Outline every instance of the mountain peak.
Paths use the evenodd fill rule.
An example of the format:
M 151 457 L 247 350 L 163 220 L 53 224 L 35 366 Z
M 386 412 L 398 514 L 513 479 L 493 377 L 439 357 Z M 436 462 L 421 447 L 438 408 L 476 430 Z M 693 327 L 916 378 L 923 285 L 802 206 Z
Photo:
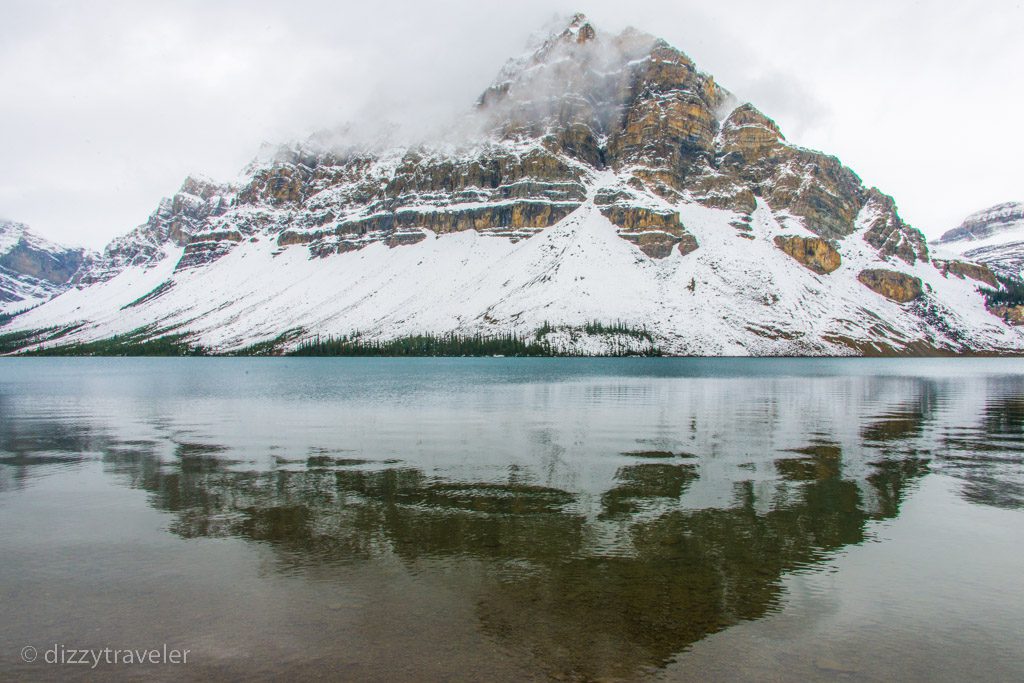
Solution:
M 51 298 L 64 290 L 86 256 L 85 250 L 56 244 L 32 232 L 26 224 L 0 219 L 0 314 L 8 314 L 30 308 Z
M 24 245 L 42 251 L 57 253 L 68 251 L 85 251 L 80 248 L 56 243 L 34 232 L 24 223 L 4 219 L 0 219 L 0 255 L 6 254 L 20 245 Z
M 971 214 L 956 228 L 945 233 L 934 244 L 940 251 L 962 257 L 984 265 L 1001 275 L 1015 279 L 1024 276 L 1024 202 L 1005 202 Z
M 583 43 L 596 38 L 596 32 L 584 13 L 576 13 L 572 17 L 566 29 L 561 33 L 561 37 L 572 40 L 578 43 Z
M 983 239 L 1000 232 L 1015 229 L 1024 224 L 1024 202 L 1004 202 L 974 213 L 964 219 L 960 226 L 943 234 L 938 241 L 940 244 L 965 240 L 976 240 Z
M 3 219 L 0 219 L 0 254 L 6 253 L 12 247 L 20 241 L 27 228 L 24 224 Z

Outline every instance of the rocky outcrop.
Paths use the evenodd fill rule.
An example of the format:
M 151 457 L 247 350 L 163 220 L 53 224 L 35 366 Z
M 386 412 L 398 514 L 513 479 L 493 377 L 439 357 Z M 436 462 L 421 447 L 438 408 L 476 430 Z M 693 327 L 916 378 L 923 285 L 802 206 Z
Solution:
M 748 103 L 737 107 L 729 116 L 722 128 L 718 152 L 723 156 L 722 163 L 727 166 L 740 167 L 774 156 L 784 156 L 785 152 L 784 145 L 785 139 L 777 124 Z
M 164 198 L 145 223 L 126 235 L 115 239 L 99 254 L 89 257 L 72 280 L 76 286 L 86 286 L 108 280 L 129 267 L 153 264 L 164 258 L 167 248 L 187 247 L 195 234 L 209 229 L 209 222 L 224 215 L 233 203 L 234 187 L 197 177 L 188 177 L 172 197 Z M 201 248 L 194 247 L 193 265 L 211 260 L 201 255 Z
M 699 248 L 699 244 L 695 236 L 694 236 L 687 233 L 680 236 L 679 241 L 676 246 L 681 256 L 685 256 L 695 251 Z
M 865 191 L 858 177 L 833 157 L 789 145 L 774 122 L 751 105 L 743 105 L 734 110 L 725 121 L 718 142 L 717 172 L 732 178 L 735 184 L 748 187 L 755 195 L 763 198 L 777 211 L 782 211 L 803 219 L 806 228 L 826 239 L 841 239 L 854 231 L 854 221 L 864 201 Z
M 1024 305 L 1017 305 L 1013 306 L 998 306 L 990 307 L 989 310 L 992 314 L 1002 319 L 1007 323 L 1014 326 L 1024 326 Z
M 709 208 L 726 209 L 748 216 L 753 213 L 757 205 L 757 196 L 749 186 L 732 175 L 715 171 L 709 169 L 702 175 L 693 179 L 687 186 L 687 196 L 697 202 Z
M 33 306 L 54 296 L 68 287 L 71 280 L 81 267 L 87 256 L 85 249 L 61 246 L 35 235 L 25 224 L 0 220 L 0 313 L 11 313 Z
M 182 270 L 210 263 L 228 253 L 234 245 L 242 241 L 243 235 L 240 231 L 231 229 L 223 230 L 207 230 L 191 235 L 176 266 L 176 270 Z
M 823 275 L 833 272 L 841 266 L 841 256 L 834 246 L 821 238 L 816 238 L 793 236 L 775 236 L 774 243 L 784 252 L 812 271 Z
M 884 269 L 867 269 L 858 274 L 858 280 L 868 288 L 886 298 L 897 303 L 907 303 L 919 298 L 923 295 L 922 283 L 920 279 L 901 272 Z
M 926 240 L 920 232 L 906 225 L 899 217 L 894 200 L 873 187 L 868 193 L 864 207 L 861 211 L 859 223 L 863 231 L 863 239 L 885 257 L 897 257 L 912 266 L 917 260 L 928 262 L 929 258 Z
M 500 236 L 519 238 L 532 231 L 548 227 L 563 219 L 578 207 L 579 203 L 557 203 L 526 200 L 460 207 L 456 206 L 425 209 L 401 208 L 391 212 L 381 212 L 338 222 L 320 229 L 310 230 L 285 229 L 278 237 L 279 246 L 337 241 L 346 244 L 345 252 L 379 239 L 385 241 L 397 230 L 425 229 L 440 234 L 470 230 L 491 233 Z M 326 255 L 331 251 L 317 248 L 318 255 Z
M 16 274 L 58 286 L 68 283 L 81 266 L 85 255 L 85 250 L 60 247 L 54 248 L 22 237 L 9 251 L 0 255 L 0 268 Z
M 834 157 L 789 145 L 776 123 L 748 104 L 736 108 L 724 122 L 718 141 L 717 167 L 691 183 L 694 198 L 709 206 L 732 209 L 744 213 L 752 212 L 755 197 L 762 197 L 775 211 L 801 218 L 806 228 L 826 240 L 841 240 L 859 229 L 864 230 L 864 239 L 884 256 L 900 258 L 909 264 L 928 260 L 928 250 L 923 234 L 902 222 L 891 198 L 874 189 L 865 188 L 857 175 L 843 165 Z
M 943 275 L 948 277 L 951 274 L 962 279 L 969 278 L 986 284 L 992 287 L 997 287 L 999 283 L 994 272 L 987 266 L 955 260 L 934 260 L 933 264 Z
M 638 233 L 620 233 L 621 237 L 637 245 L 643 253 L 652 258 L 661 259 L 672 255 L 673 250 L 684 256 L 696 250 L 699 246 L 695 237 L 684 231 L 673 232 L 649 231 Z
M 535 146 L 520 153 L 492 144 L 459 159 L 423 150 L 408 150 L 394 167 L 363 157 L 344 159 L 325 157 L 317 161 L 306 158 L 305 163 L 312 164 L 301 213 L 287 218 L 278 236 L 278 245 L 309 244 L 315 256 L 356 249 L 375 241 L 388 241 L 393 231 L 428 230 L 441 234 L 469 229 L 517 239 L 554 224 L 579 207 L 585 198 L 582 171 L 551 151 Z M 254 210 L 261 206 L 258 190 L 266 184 L 261 179 L 255 189 L 248 185 L 239 195 L 239 203 L 250 202 Z
M 657 41 L 632 80 L 621 125 L 612 135 L 608 145 L 608 154 L 613 166 L 620 168 L 631 165 L 673 169 L 674 173 L 666 177 L 680 190 L 686 179 L 705 166 L 713 155 L 718 127 L 716 112 L 729 94 L 716 85 L 711 77 L 699 72 L 687 56 L 662 41 Z
M 291 204 L 300 203 L 304 198 L 307 185 L 312 175 L 311 170 L 301 166 L 289 164 L 281 164 L 265 169 L 259 170 L 248 184 L 239 193 L 238 198 L 240 203 L 257 203 L 261 201 L 274 205 Z
M 601 213 L 618 227 L 628 231 L 634 231 L 652 229 L 673 231 L 682 229 L 678 212 L 657 211 L 652 209 L 632 206 L 612 205 L 600 206 Z

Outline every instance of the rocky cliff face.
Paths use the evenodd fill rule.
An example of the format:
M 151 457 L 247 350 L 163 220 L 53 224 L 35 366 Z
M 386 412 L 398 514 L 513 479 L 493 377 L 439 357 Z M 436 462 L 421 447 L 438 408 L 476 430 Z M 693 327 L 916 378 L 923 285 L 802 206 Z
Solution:
M 639 30 L 606 35 L 577 14 L 566 26 L 506 65 L 453 133 L 413 147 L 367 146 L 324 134 L 281 148 L 250 166 L 238 187 L 190 179 L 141 226 L 86 263 L 73 280 L 78 289 L 17 324 L 26 327 L 69 317 L 83 323 L 79 338 L 103 336 L 123 327 L 184 330 L 195 340 L 224 350 L 288 333 L 288 339 L 355 332 L 380 337 L 429 332 L 532 334 L 543 326 L 569 338 L 590 320 L 620 320 L 653 331 L 668 352 L 705 354 L 844 353 L 909 349 L 1014 349 L 1022 342 L 1017 332 L 984 309 L 967 268 L 934 265 L 922 234 L 901 220 L 893 199 L 864 183 L 836 158 L 792 145 L 773 121 L 750 104 L 741 104 L 681 51 Z M 103 308 L 94 293 L 117 289 L 117 314 Z
M 1003 276 L 1015 278 L 1024 277 L 1024 202 L 1011 202 L 998 205 L 971 215 L 958 227 L 946 233 L 932 245 L 941 252 L 963 257 L 985 265 Z
M 86 250 L 57 245 L 34 234 L 24 224 L 0 220 L 0 314 L 14 313 L 37 305 L 63 291 L 77 272 L 86 257 Z
M 814 272 L 825 275 L 838 269 L 842 262 L 840 254 L 834 246 L 828 242 L 816 237 L 805 237 L 783 236 L 775 236 L 774 242 L 780 249 Z
M 160 261 L 170 249 L 185 248 L 194 243 L 201 244 L 208 227 L 208 221 L 224 214 L 233 199 L 234 191 L 232 187 L 201 178 L 188 177 L 173 196 L 162 199 L 147 221 L 128 234 L 113 240 L 101 254 L 92 255 L 74 275 L 73 283 L 81 287 L 108 280 L 129 267 L 150 265 Z M 182 257 L 182 264 L 187 264 L 188 259 Z
M 552 36 L 534 51 L 509 62 L 481 97 L 471 124 L 480 130 L 480 142 L 453 149 L 448 146 L 390 150 L 383 154 L 320 148 L 314 143 L 281 149 L 271 163 L 255 170 L 249 183 L 239 190 L 233 211 L 223 220 L 214 220 L 192 237 L 184 267 L 211 262 L 247 236 L 266 230 L 276 234 L 280 247 L 304 244 L 317 256 L 352 251 L 374 242 L 405 245 L 417 241 L 423 229 L 440 234 L 472 229 L 518 240 L 558 223 L 584 203 L 588 174 L 612 169 L 622 181 L 595 200 L 624 237 L 653 257 L 665 257 L 676 247 L 688 252 L 700 246 L 662 201 L 694 201 L 705 206 L 736 211 L 742 224 L 762 199 L 781 217 L 794 219 L 824 240 L 851 236 L 859 213 L 870 210 L 876 218 L 862 238 L 886 256 L 895 256 L 909 264 L 929 259 L 923 237 L 900 220 L 891 198 L 863 186 L 858 177 L 835 158 L 789 145 L 775 124 L 749 104 L 735 107 L 735 99 L 680 51 L 645 33 L 629 30 L 613 37 L 600 34 L 578 14 L 561 33 Z
M 866 269 L 859 273 L 858 278 L 865 286 L 888 299 L 897 303 L 908 303 L 923 296 L 922 281 L 919 279 L 901 272 L 883 269 Z

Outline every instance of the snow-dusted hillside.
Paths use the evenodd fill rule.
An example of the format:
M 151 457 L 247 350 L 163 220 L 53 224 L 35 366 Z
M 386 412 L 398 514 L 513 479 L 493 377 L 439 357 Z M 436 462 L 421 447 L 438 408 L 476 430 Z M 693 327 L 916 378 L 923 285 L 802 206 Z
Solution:
M 937 254 L 948 253 L 987 265 L 995 271 L 1011 277 L 1024 277 L 1024 202 L 1011 202 L 998 205 L 971 215 L 959 227 L 944 234 L 933 246 Z
M 676 206 L 702 246 L 697 252 L 654 260 L 622 238 L 590 200 L 556 225 L 518 242 L 468 231 L 439 236 L 432 233 L 415 245 L 391 248 L 381 242 L 323 259 L 311 259 L 304 248 L 280 249 L 268 234 L 244 243 L 205 268 L 173 272 L 182 250 L 169 249 L 155 266 L 128 268 L 107 282 L 67 292 L 52 303 L 18 318 L 18 329 L 49 327 L 71 319 L 91 321 L 75 338 L 99 339 L 149 326 L 191 333 L 195 342 L 227 351 L 295 329 L 338 335 L 359 331 L 370 337 L 393 337 L 424 332 L 491 332 L 510 329 L 528 335 L 546 323 L 577 328 L 592 320 L 617 320 L 656 331 L 666 351 L 685 355 L 850 354 L 849 340 L 898 348 L 920 341 L 939 346 L 1012 347 L 1020 337 L 987 312 L 971 280 L 942 276 L 928 263 L 905 269 L 931 287 L 927 304 L 898 305 L 865 288 L 856 276 L 867 265 L 884 265 L 868 245 L 853 240 L 843 248 L 844 264 L 828 276 L 815 274 L 774 247 L 773 236 L 794 232 L 781 226 L 764 204 L 755 211 L 750 241 L 729 224 L 737 218 L 732 212 L 689 204 Z M 581 352 L 601 353 L 605 339 L 576 339 L 556 330 L 551 337 Z M 941 307 L 942 330 L 932 325 L 929 307 Z M 608 175 L 596 178 L 594 189 L 619 180 Z M 146 292 L 156 292 L 149 300 L 132 304 Z
M 66 289 L 71 279 L 79 269 L 86 255 L 83 249 L 66 247 L 55 244 L 35 234 L 24 224 L 0 220 L 0 314 L 10 314 L 33 307 L 51 298 Z
M 274 339 L 282 351 L 316 336 L 361 334 L 363 339 L 386 339 L 425 333 L 545 335 L 556 349 L 596 354 L 629 348 L 642 353 L 653 343 L 666 353 L 709 355 L 838 355 L 864 353 L 1018 352 L 1024 349 L 1024 333 L 988 311 L 978 288 L 995 284 L 991 271 L 968 263 L 933 263 L 922 234 L 901 221 L 892 199 L 870 187 L 833 157 L 791 145 L 773 122 L 749 104 L 742 105 L 675 47 L 633 30 L 607 37 L 577 15 L 566 29 L 506 66 L 455 135 L 410 147 L 374 147 L 323 134 L 255 161 L 236 186 L 192 178 L 142 226 L 87 262 L 75 279 L 76 287 L 10 322 L 0 333 L 14 333 L 33 348 L 131 335 L 135 340 L 181 334 L 187 342 L 227 352 Z M 585 332 L 585 326 L 595 320 L 647 331 L 644 336 Z

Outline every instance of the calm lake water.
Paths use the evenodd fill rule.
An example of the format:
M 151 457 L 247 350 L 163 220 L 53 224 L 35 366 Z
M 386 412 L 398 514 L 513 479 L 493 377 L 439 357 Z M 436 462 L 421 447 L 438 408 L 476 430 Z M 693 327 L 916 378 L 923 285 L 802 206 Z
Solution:
M 1024 360 L 342 359 L 79 359 L 0 359 L 0 678 L 25 680 L 118 678 L 172 680 L 304 678 L 355 680 L 1024 680 Z M 164 648 L 190 650 L 185 664 L 47 664 L 48 650 Z M 35 648 L 36 662 L 23 662 L 24 647 Z

